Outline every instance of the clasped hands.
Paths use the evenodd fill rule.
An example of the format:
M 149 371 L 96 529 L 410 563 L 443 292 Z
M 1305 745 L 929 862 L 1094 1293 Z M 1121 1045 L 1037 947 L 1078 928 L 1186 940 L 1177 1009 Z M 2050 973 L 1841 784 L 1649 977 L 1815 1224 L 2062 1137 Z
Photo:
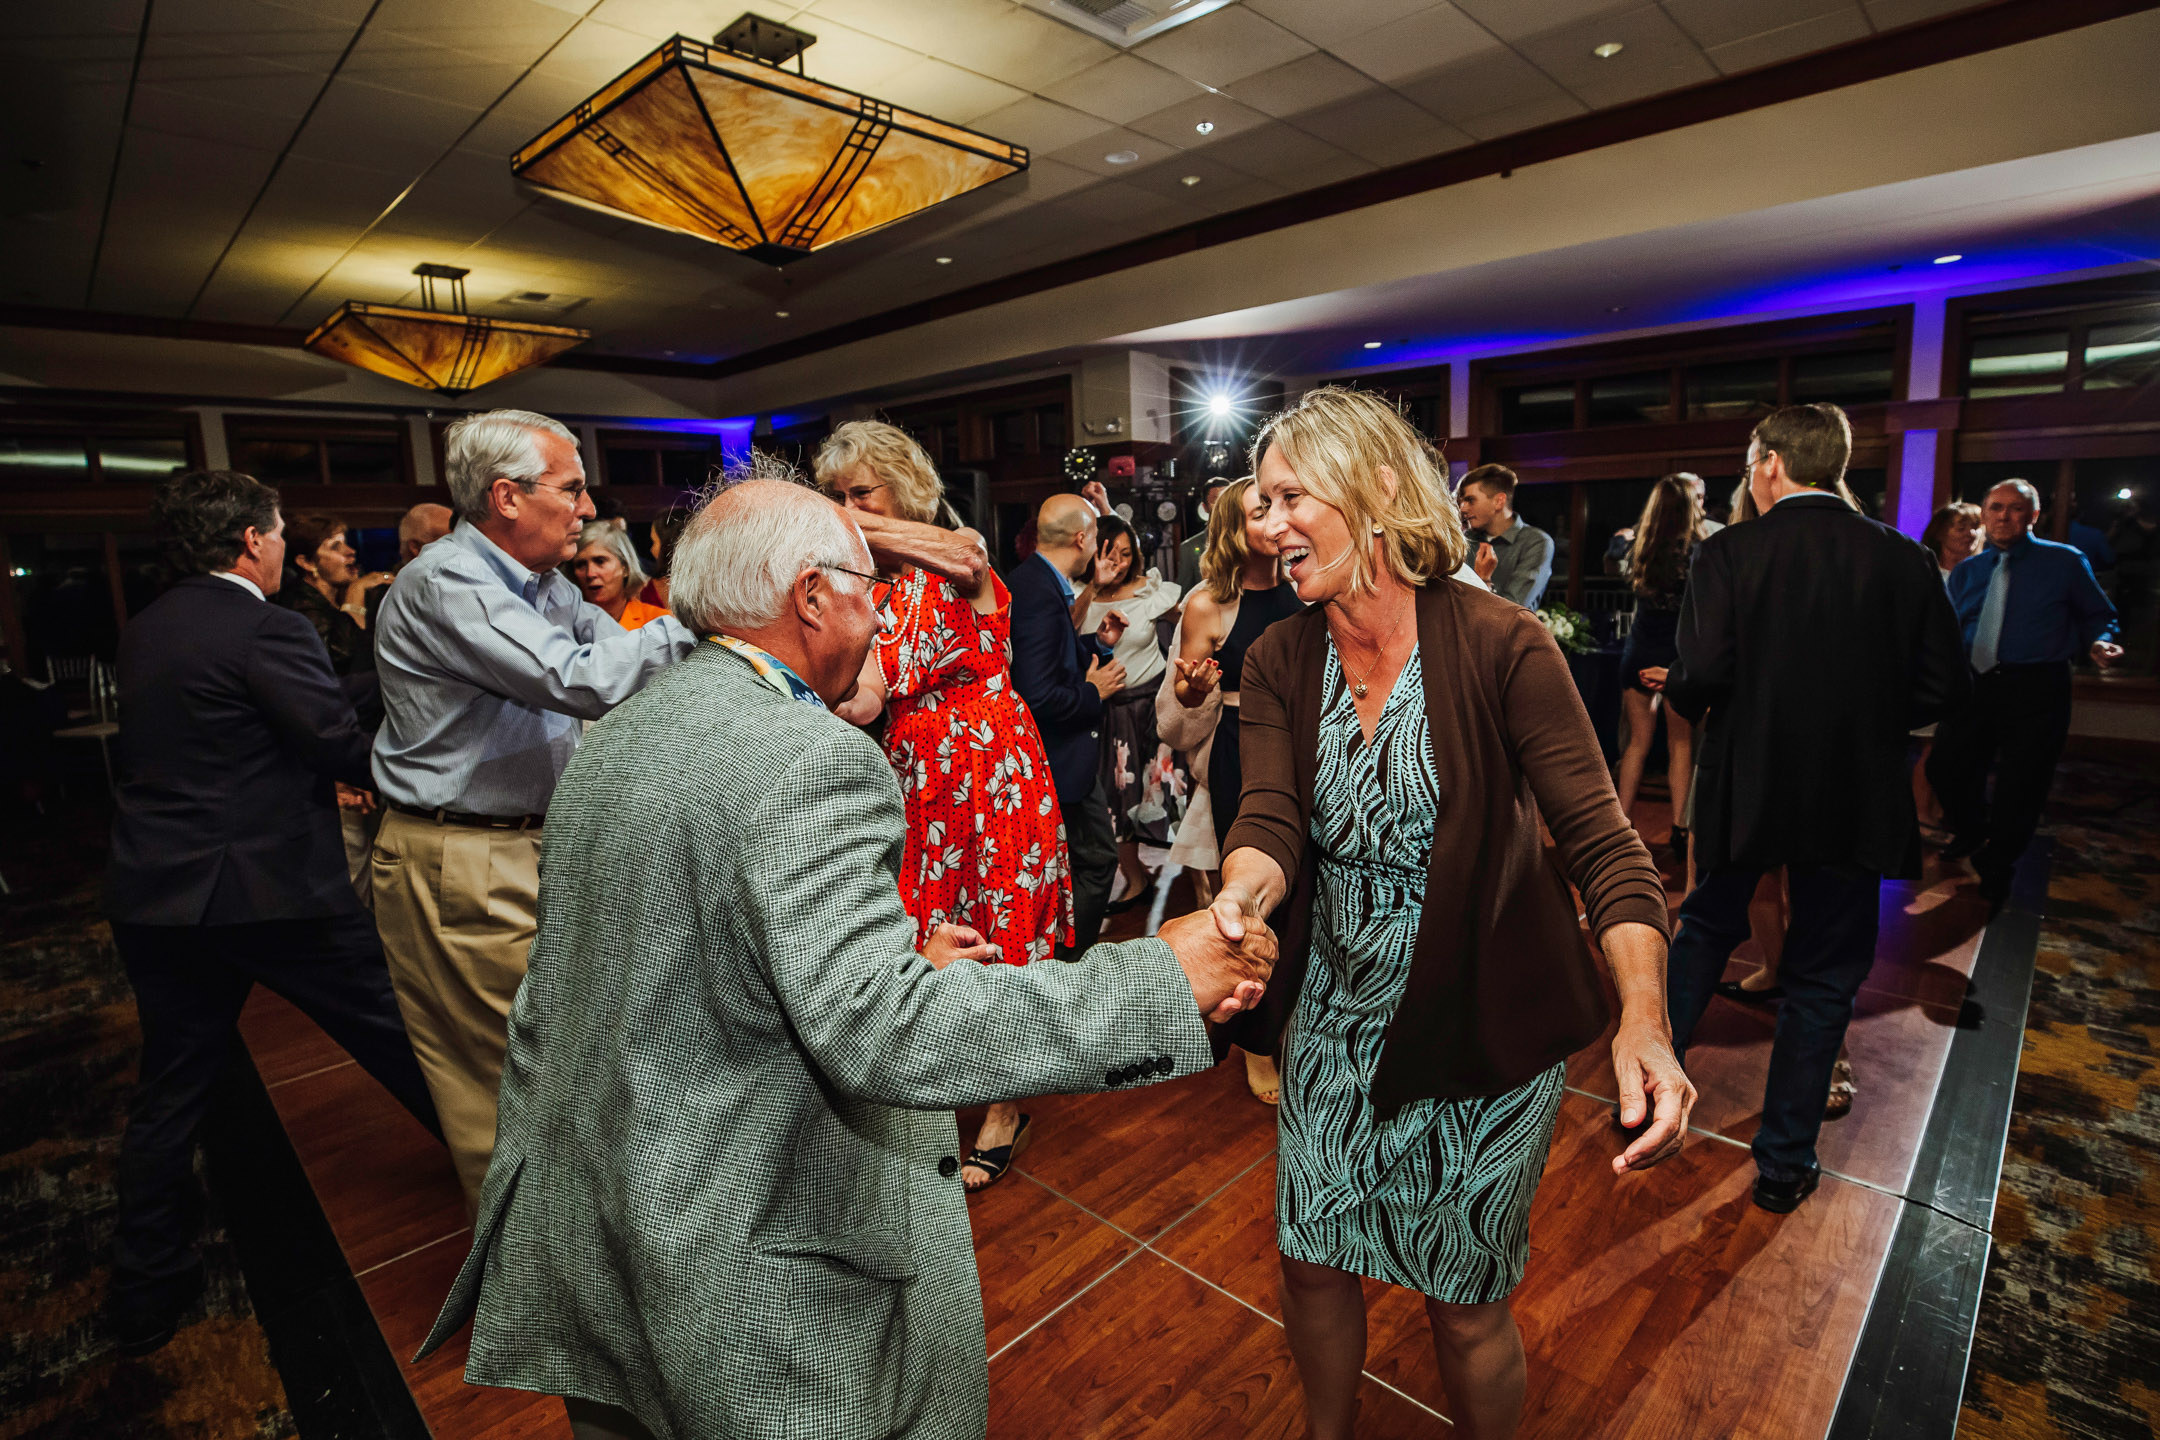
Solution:
M 1157 937 L 1169 945 L 1186 974 L 1200 1012 L 1209 1022 L 1220 1024 L 1259 1004 L 1279 953 L 1276 935 L 1257 915 L 1245 919 L 1234 937 L 1226 932 L 1213 912 L 1194 912 L 1163 923 Z

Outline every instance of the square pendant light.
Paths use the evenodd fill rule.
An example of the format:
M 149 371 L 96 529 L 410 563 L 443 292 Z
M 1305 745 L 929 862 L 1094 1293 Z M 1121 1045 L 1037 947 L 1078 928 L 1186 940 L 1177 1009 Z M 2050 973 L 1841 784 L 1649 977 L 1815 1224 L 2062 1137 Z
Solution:
M 347 300 L 302 342 L 311 352 L 446 396 L 458 396 L 520 370 L 540 364 L 590 339 L 590 331 L 464 314 L 463 269 L 424 263 L 412 272 L 421 277 L 426 310 Z M 446 312 L 433 309 L 436 280 L 450 282 L 453 309 Z
M 709 46 L 682 36 L 671 39 L 515 153 L 510 166 L 519 179 L 563 200 L 713 242 L 778 266 L 1027 169 L 1026 149 L 779 68 L 815 38 L 772 21 L 745 15 Z

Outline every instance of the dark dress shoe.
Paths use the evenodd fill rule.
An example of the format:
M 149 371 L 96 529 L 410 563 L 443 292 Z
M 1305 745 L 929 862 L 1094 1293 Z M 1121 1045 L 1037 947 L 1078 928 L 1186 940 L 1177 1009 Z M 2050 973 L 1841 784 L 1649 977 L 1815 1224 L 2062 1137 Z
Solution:
M 1106 913 L 1112 915 L 1123 914 L 1150 900 L 1156 892 L 1156 882 L 1151 882 L 1130 894 L 1106 906 Z
M 1740 1003 L 1759 1006 L 1783 999 L 1785 994 L 1782 987 L 1774 984 L 1762 989 L 1747 989 L 1741 981 L 1719 981 L 1714 988 L 1714 994 Z
M 1965 860 L 1978 853 L 1985 846 L 1987 837 L 1983 834 L 1973 835 L 1953 835 L 1948 844 L 1944 846 L 1941 853 L 1945 859 L 1956 861 Z
M 1997 916 L 2005 906 L 2010 895 L 2012 880 L 2012 872 L 2008 870 L 1981 870 L 1978 894 L 1988 906 L 1990 918 Z
M 1801 1177 L 1791 1180 L 1777 1180 L 1759 1174 L 1753 1189 L 1753 1202 L 1757 1207 L 1776 1214 L 1788 1214 L 1796 1210 L 1802 1201 L 1817 1189 L 1820 1179 L 1820 1170 L 1809 1170 Z
M 141 1357 L 159 1350 L 173 1339 L 183 1317 L 204 1289 L 205 1275 L 200 1263 L 179 1275 L 116 1291 L 109 1305 L 109 1325 L 118 1351 L 127 1357 Z

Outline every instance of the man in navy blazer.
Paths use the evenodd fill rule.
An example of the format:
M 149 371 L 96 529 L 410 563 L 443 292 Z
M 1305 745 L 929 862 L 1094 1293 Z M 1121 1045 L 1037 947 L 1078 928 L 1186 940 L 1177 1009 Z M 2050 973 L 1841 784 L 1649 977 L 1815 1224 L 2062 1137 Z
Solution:
M 166 1343 L 203 1280 L 195 1248 L 192 1143 L 232 1044 L 241 1007 L 260 981 L 308 1014 L 434 1133 L 440 1129 L 395 1001 L 373 922 L 349 883 L 332 781 L 367 786 L 373 736 L 361 726 L 312 624 L 297 612 L 264 602 L 279 586 L 285 544 L 276 491 L 244 475 L 225 471 L 183 473 L 159 488 L 152 516 L 182 579 L 129 622 L 118 652 L 117 681 L 123 708 L 117 746 L 117 786 L 106 907 L 120 956 L 136 994 L 144 1048 L 120 1155 L 110 1315 L 122 1350 L 142 1355 Z
M 1125 671 L 1112 652 L 1126 625 L 1114 612 L 1093 637 L 1080 634 L 1073 581 L 1086 575 L 1095 555 L 1096 509 L 1080 496 L 1062 493 L 1045 501 L 1037 514 L 1037 551 L 1006 576 L 1011 599 L 1012 676 L 1015 689 L 1032 712 L 1043 742 L 1065 828 L 1072 875 L 1075 930 L 1073 946 L 1059 948 L 1060 958 L 1070 958 L 1095 942 L 1117 867 L 1117 845 L 1098 763 L 1104 701 L 1125 685 Z

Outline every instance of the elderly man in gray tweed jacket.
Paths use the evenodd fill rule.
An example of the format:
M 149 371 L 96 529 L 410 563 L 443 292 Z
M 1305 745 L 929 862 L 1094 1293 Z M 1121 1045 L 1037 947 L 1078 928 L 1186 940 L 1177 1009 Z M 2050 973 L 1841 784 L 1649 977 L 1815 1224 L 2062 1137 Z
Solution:
M 1215 1059 L 1204 1022 L 1255 1003 L 1274 957 L 1272 937 L 1257 931 L 1244 954 L 1225 947 L 1203 913 L 1165 927 L 1162 938 L 1096 947 L 1075 964 L 991 965 L 920 956 L 895 883 L 906 823 L 900 789 L 879 747 L 826 708 L 847 698 L 881 621 L 866 547 L 842 511 L 806 488 L 761 480 L 726 490 L 692 521 L 674 557 L 671 607 L 706 643 L 594 726 L 562 777 L 544 836 L 538 937 L 510 1018 L 496 1151 L 482 1193 L 472 1249 L 422 1354 L 474 1319 L 468 1380 L 563 1395 L 580 1437 L 747 1440 L 751 1437 L 981 1437 L 988 1421 L 985 1329 L 958 1159 L 954 1108 L 1023 1096 L 1137 1086 L 1206 1068 Z M 639 852 L 624 852 L 620 816 L 642 815 Z

